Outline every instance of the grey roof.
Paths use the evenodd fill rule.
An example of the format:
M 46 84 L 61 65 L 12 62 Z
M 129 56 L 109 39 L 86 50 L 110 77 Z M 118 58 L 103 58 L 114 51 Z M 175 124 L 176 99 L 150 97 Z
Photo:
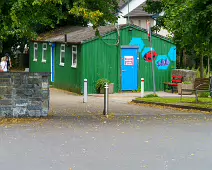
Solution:
M 150 14 L 144 11 L 143 6 L 147 5 L 146 4 L 146 2 L 143 3 L 129 13 L 130 18 L 131 17 L 135 17 L 148 16 L 152 16 L 152 14 Z M 124 16 L 124 17 L 128 17 L 128 14 Z
M 127 5 L 128 4 L 128 0 L 119 0 L 119 7 L 120 9 Z M 129 0 L 130 3 L 132 0 Z
M 63 35 L 67 34 L 67 43 L 76 44 L 81 44 L 99 37 L 96 36 L 95 31 L 92 27 L 87 27 L 69 26 L 65 26 L 67 27 L 60 28 L 47 33 L 43 34 L 40 35 L 37 40 L 33 40 L 33 41 L 44 42 L 56 42 L 65 43 L 65 36 Z M 110 25 L 108 26 L 103 26 L 99 27 L 99 31 L 101 36 L 103 36 L 112 32 L 116 31 L 116 30 L 115 26 Z M 146 29 L 144 29 L 135 25 L 131 25 L 123 24 L 121 25 L 119 25 L 119 29 L 122 29 L 129 26 L 135 29 L 140 30 L 144 32 L 146 32 Z M 158 37 L 162 39 L 170 42 L 171 41 L 167 38 L 163 36 L 156 34 L 152 33 L 152 35 Z
M 41 34 L 38 38 L 37 40 L 39 41 L 58 42 L 64 42 L 65 40 L 65 36 L 63 35 L 67 34 L 67 42 L 71 43 L 75 43 L 77 44 L 82 43 L 88 40 L 92 39 L 96 37 L 95 30 L 91 27 L 86 27 L 72 26 L 68 26 L 66 27 L 60 28 L 45 34 Z M 102 36 L 106 34 L 116 30 L 117 29 L 113 26 L 101 26 L 100 28 L 99 26 L 99 31 Z

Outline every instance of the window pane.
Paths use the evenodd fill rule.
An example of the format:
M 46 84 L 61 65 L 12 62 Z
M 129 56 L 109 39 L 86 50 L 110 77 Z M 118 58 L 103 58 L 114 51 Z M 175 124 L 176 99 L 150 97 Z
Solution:
M 47 44 L 43 44 L 43 49 L 47 49 Z
M 38 44 L 36 42 L 34 45 L 34 48 L 37 48 L 38 46 Z
M 76 65 L 77 63 L 77 54 L 74 53 L 73 56 L 73 65 Z
M 72 49 L 72 51 L 76 52 L 77 51 L 77 47 L 75 46 L 73 46 Z
M 61 45 L 61 51 L 64 51 L 65 50 L 65 46 L 63 45 Z
M 46 60 L 47 52 L 47 50 L 44 50 L 43 53 L 43 60 Z
M 61 63 L 64 63 L 65 61 L 65 52 L 61 52 Z
M 34 58 L 37 59 L 38 57 L 38 50 L 36 48 L 35 51 Z

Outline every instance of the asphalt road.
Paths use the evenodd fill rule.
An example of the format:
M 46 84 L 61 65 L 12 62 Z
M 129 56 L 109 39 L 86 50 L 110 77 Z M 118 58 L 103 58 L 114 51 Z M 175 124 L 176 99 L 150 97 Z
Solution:
M 110 119 L 106 119 L 96 116 L 70 116 L 64 118 L 60 117 L 51 119 L 40 125 L 36 123 L 25 125 L 17 125 L 10 127 L 0 127 L 0 169 L 5 170 L 71 170 L 108 170 L 137 170 L 141 169 L 160 170 L 168 169 L 169 170 L 211 170 L 212 164 L 211 157 L 212 159 L 212 121 L 211 116 L 157 116 L 120 116 Z
M 96 97 L 89 97 L 89 102 L 85 104 L 82 103 L 82 96 L 74 96 L 66 93 L 54 91 L 51 95 L 51 117 L 44 120 L 32 121 L 27 124 L 23 122 L 12 126 L 5 125 L 0 127 L 0 170 L 100 170 L 138 170 L 142 169 L 157 170 L 211 170 L 212 166 L 212 130 L 212 116 L 199 113 L 194 114 L 168 109 L 159 109 L 127 104 L 130 98 L 111 98 L 110 103 L 110 115 L 108 119 L 102 117 L 103 99 Z

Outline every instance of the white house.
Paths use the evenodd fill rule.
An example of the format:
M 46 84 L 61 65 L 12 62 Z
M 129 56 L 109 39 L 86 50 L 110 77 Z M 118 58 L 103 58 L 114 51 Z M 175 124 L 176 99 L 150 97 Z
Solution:
M 120 0 L 119 6 L 120 8 L 118 16 L 121 17 L 118 20 L 118 24 L 126 24 L 127 22 L 127 18 L 125 17 L 128 13 L 129 12 L 130 12 L 135 9 L 147 0 L 128 0 L 124 1 L 127 2 L 125 3 L 124 4 L 122 0 Z M 129 1 L 129 5 L 128 3 Z
M 146 27 L 147 20 L 149 20 L 151 24 L 151 26 L 153 26 L 157 23 L 156 22 L 152 17 L 153 15 L 148 13 L 143 10 L 143 6 L 145 5 L 146 0 L 125 0 L 125 4 L 122 0 L 120 0 L 119 7 L 120 8 L 119 11 L 118 15 L 119 17 L 118 21 L 118 25 L 123 24 L 127 24 L 129 18 L 129 23 L 136 25 L 142 28 L 146 29 L 147 25 Z M 169 35 L 168 34 L 167 30 L 163 29 L 161 29 L 161 31 L 156 33 L 165 36 Z

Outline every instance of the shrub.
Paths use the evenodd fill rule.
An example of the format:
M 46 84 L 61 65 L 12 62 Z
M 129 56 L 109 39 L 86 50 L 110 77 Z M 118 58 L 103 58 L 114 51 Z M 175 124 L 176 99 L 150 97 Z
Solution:
M 210 92 L 202 92 L 198 94 L 199 97 L 208 98 L 209 95 L 210 97 Z
M 110 84 L 110 81 L 106 79 L 102 78 L 103 79 L 99 79 L 96 84 L 96 88 L 97 92 L 100 92 L 100 89 L 104 88 L 104 86 L 106 83 Z
M 209 69 L 205 68 L 204 69 L 204 77 L 209 77 L 208 71 L 207 70 Z M 197 71 L 197 78 L 200 78 L 200 68 L 199 68 L 195 71 Z

